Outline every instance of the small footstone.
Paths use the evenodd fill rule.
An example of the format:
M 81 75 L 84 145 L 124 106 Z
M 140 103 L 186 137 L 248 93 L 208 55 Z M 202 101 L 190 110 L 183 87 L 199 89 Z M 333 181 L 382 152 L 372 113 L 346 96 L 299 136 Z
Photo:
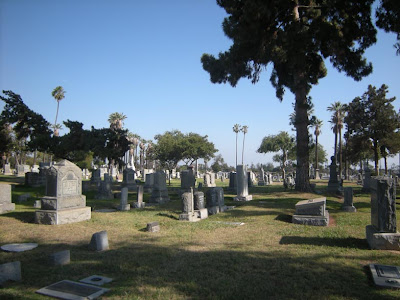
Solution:
M 158 222 L 150 222 L 152 223 L 148 223 L 146 229 L 149 232 L 159 232 L 160 230 L 160 226 Z
M 369 266 L 372 274 L 375 285 L 383 287 L 396 288 L 400 288 L 400 268 L 395 266 L 391 266 L 374 264 L 370 264 Z
M 51 265 L 65 265 L 70 263 L 70 250 L 65 250 L 63 251 L 57 252 L 53 254 L 51 254 L 49 260 Z

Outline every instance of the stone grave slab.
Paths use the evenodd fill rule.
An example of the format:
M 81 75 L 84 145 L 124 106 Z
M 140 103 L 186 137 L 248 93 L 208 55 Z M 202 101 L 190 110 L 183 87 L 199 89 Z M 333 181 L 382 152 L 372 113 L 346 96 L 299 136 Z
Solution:
M 36 293 L 44 295 L 61 299 L 71 300 L 84 299 L 95 299 L 106 293 L 110 289 L 103 288 L 96 286 L 83 283 L 76 282 L 68 280 L 63 280 L 58 282 L 37 290 Z
M 111 278 L 106 277 L 97 275 L 93 275 L 86 278 L 79 280 L 80 282 L 90 284 L 92 285 L 101 286 L 107 283 L 109 283 L 113 281 L 113 279 Z
M 329 222 L 329 214 L 326 208 L 326 198 L 325 197 L 321 198 L 299 201 L 295 206 L 295 213 L 292 217 L 292 223 L 297 224 L 309 225 L 314 226 L 328 226 Z
M 373 264 L 369 265 L 375 285 L 383 287 L 398 288 L 400 288 L 400 268 L 396 266 L 392 266 Z
M 38 245 L 37 243 L 14 243 L 12 244 L 6 244 L 2 246 L 1 247 L 2 250 L 8 252 L 21 252 L 31 250 L 39 246 Z

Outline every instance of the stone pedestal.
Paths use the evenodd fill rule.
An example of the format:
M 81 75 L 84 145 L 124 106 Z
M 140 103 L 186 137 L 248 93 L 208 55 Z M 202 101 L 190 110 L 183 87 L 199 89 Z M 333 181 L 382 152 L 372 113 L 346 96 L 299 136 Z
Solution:
M 237 196 L 232 200 L 237 201 L 248 201 L 252 200 L 252 195 L 248 195 L 248 176 L 246 168 L 246 166 L 241 165 L 237 165 Z
M 11 196 L 11 185 L 9 184 L 0 184 L 0 214 L 10 211 L 16 210 L 15 209 L 15 204 L 11 202 L 12 197 Z
M 295 207 L 296 211 L 292 218 L 292 222 L 295 224 L 299 224 L 315 226 L 327 226 L 329 223 L 329 214 L 326 208 L 326 198 L 317 198 L 319 199 L 304 200 L 297 203 Z
M 91 219 L 91 208 L 86 206 L 86 196 L 82 195 L 82 174 L 80 168 L 67 160 L 63 160 L 48 169 L 46 181 L 46 196 L 41 199 L 41 210 L 37 210 L 35 213 L 35 223 L 41 224 L 52 225 L 67 224 Z
M 123 186 L 126 187 L 130 190 L 136 190 L 137 186 L 135 180 L 135 171 L 132 169 L 125 169 L 123 172 Z
M 370 248 L 372 249 L 379 250 L 395 250 L 400 251 L 400 233 L 391 233 L 379 232 L 373 225 L 370 225 L 366 226 L 366 238 Z

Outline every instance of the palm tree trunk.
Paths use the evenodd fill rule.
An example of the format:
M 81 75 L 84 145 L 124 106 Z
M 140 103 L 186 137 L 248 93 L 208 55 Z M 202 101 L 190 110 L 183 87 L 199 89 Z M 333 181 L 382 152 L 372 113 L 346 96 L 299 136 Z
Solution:
M 236 133 L 236 170 L 237 168 L 237 145 L 238 133 Z
M 342 178 L 342 143 L 341 132 L 341 128 L 340 126 L 338 130 L 339 132 L 339 177 L 341 181 Z
M 57 122 L 58 115 L 59 109 L 59 101 L 57 101 L 57 108 L 55 121 L 54 126 L 56 126 Z
M 386 176 L 388 174 L 387 161 L 387 157 L 385 154 L 384 158 L 385 172 Z
M 336 162 L 337 160 L 337 127 L 335 130 L 335 134 L 334 149 L 334 155 Z
M 316 142 L 315 157 L 315 173 L 318 168 L 318 135 L 316 135 Z

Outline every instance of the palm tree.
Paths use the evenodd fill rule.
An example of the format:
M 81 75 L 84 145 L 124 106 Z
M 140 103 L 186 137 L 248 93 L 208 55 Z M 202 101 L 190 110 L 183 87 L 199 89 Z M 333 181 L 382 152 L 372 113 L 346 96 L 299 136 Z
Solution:
M 342 173 L 342 144 L 341 131 L 343 127 L 344 120 L 345 114 L 345 107 L 341 102 L 337 101 L 327 108 L 327 110 L 333 112 L 331 119 L 329 122 L 333 124 L 332 129 L 335 134 L 335 141 L 334 156 L 337 161 L 337 145 L 338 135 L 339 137 L 339 175 L 341 179 Z
M 123 125 L 123 120 L 127 118 L 123 113 L 114 112 L 109 115 L 108 121 L 110 124 L 110 128 L 113 129 L 122 129 Z
M 59 104 L 62 99 L 64 99 L 66 91 L 64 90 L 62 86 L 57 86 L 52 92 L 52 96 L 54 97 L 57 102 L 57 107 L 56 116 L 54 124 L 54 129 L 56 129 L 58 115 L 59 109 Z
M 244 165 L 244 149 L 245 139 L 245 135 L 248 131 L 248 126 L 244 125 L 241 130 L 243 133 L 244 134 L 243 139 L 242 157 L 242 165 Z
M 62 125 L 60 124 L 55 124 L 54 127 L 54 136 L 57 136 L 58 138 L 59 134 L 59 130 L 62 129 Z
M 319 119 L 315 119 L 313 126 L 315 127 L 315 131 L 314 132 L 316 141 L 315 154 L 315 172 L 318 172 L 316 171 L 318 168 L 318 136 L 322 133 L 321 128 L 323 124 L 323 121 Z
M 239 124 L 235 124 L 233 127 L 233 130 L 236 134 L 236 168 L 237 166 L 237 145 L 238 133 L 241 129 L 241 126 Z

